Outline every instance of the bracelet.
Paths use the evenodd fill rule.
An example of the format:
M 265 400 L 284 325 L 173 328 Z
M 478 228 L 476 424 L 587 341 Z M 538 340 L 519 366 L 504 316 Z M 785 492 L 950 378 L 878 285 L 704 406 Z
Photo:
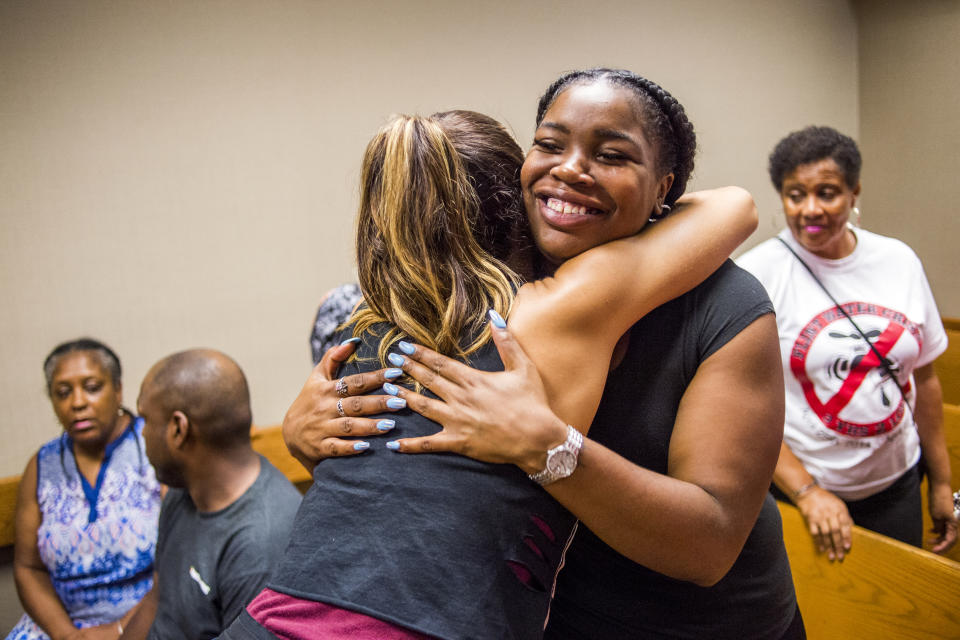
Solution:
M 814 488 L 818 486 L 815 480 L 809 483 L 804 485 L 795 491 L 792 492 L 791 496 L 793 501 L 796 502 L 796 500 L 800 498 Z

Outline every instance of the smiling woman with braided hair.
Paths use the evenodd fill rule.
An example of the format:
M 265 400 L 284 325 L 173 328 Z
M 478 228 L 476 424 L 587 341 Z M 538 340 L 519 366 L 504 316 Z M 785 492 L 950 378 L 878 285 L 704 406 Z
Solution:
M 560 572 L 546 632 L 548 638 L 623 638 L 652 637 L 777 639 L 804 637 L 775 503 L 768 491 L 782 436 L 783 392 L 773 308 L 758 281 L 728 261 L 701 285 L 651 311 L 620 338 L 611 359 L 599 351 L 589 355 L 609 369 L 602 399 L 580 449 L 564 440 L 569 427 L 560 416 L 556 399 L 585 382 L 572 369 L 558 373 L 542 367 L 543 358 L 569 348 L 563 340 L 531 340 L 522 318 L 510 317 L 510 329 L 493 332 L 505 364 L 505 372 L 478 371 L 418 344 L 393 361 L 445 402 L 396 384 L 386 388 L 444 429 L 420 438 L 399 430 L 393 445 L 400 453 L 453 452 L 480 460 L 514 464 L 539 482 L 582 522 Z M 551 273 L 592 247 L 636 232 L 647 223 L 608 204 L 628 202 L 644 190 L 628 173 L 643 165 L 657 175 L 672 175 L 659 202 L 670 205 L 683 191 L 693 166 L 695 136 L 681 104 L 658 85 L 626 70 L 594 69 L 567 74 L 551 85 L 539 102 L 536 137 L 521 171 L 521 187 L 532 235 L 540 252 L 538 270 L 548 287 Z M 351 397 L 346 418 L 316 405 L 335 406 L 336 384 L 318 374 L 291 409 L 284 426 L 290 449 L 307 462 L 354 453 L 351 441 L 339 438 L 347 424 L 355 435 L 376 435 L 376 420 L 358 417 L 383 411 L 380 397 Z M 638 155 L 624 140 L 624 127 L 612 126 L 617 119 L 641 130 L 642 147 L 651 152 Z M 379 375 L 346 376 L 339 388 L 364 393 Z M 597 320 L 620 309 L 623 301 L 613 296 L 593 310 Z M 596 207 L 598 215 L 578 215 L 573 205 Z M 344 355 L 333 351 L 317 370 L 332 378 L 324 364 Z M 398 520 L 407 512 L 396 506 Z

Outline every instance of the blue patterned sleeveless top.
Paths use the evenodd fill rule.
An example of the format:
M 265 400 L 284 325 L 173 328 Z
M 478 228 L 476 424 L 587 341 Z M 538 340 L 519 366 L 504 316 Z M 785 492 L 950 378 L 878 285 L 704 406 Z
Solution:
M 48 570 L 55 590 L 74 624 L 80 629 L 118 620 L 151 589 L 161 492 L 153 469 L 146 457 L 142 433 L 143 419 L 135 418 L 121 436 L 108 444 L 95 487 L 78 470 L 70 438 L 64 434 L 42 446 L 37 455 L 37 497 L 42 516 L 37 542 L 40 557 Z M 6 640 L 46 639 L 47 635 L 25 613 Z

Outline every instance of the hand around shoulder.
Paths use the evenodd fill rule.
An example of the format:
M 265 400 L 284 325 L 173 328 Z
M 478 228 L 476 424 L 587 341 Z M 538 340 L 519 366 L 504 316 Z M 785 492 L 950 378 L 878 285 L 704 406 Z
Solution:
M 404 371 L 438 396 L 437 400 L 396 385 L 385 385 L 387 391 L 406 401 L 410 409 L 442 425 L 442 430 L 429 436 L 396 440 L 387 446 L 403 453 L 453 452 L 486 462 L 515 464 L 531 475 L 544 469 L 547 450 L 564 442 L 567 436 L 567 426 L 550 408 L 542 379 L 536 367 L 510 333 L 500 317 L 496 316 L 491 325 L 493 338 L 505 367 L 504 371 L 494 372 L 480 371 L 420 345 L 409 345 L 398 364 Z

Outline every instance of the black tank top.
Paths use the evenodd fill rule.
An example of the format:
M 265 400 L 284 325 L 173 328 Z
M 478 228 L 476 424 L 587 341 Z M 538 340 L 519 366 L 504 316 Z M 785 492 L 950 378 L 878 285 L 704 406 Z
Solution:
M 385 448 L 386 441 L 435 433 L 441 427 L 415 413 L 405 410 L 380 417 L 395 418 L 397 426 L 388 436 L 367 438 L 371 449 L 356 457 L 327 459 L 316 466 L 313 482 L 298 512 L 286 554 L 269 586 L 280 592 L 353 610 L 440 638 L 532 639 L 541 636 L 557 569 L 574 530 L 575 518 L 514 465 L 484 463 L 454 454 L 400 454 Z M 378 339 L 367 332 L 358 350 L 359 358 L 344 366 L 340 375 L 381 368 L 376 356 Z M 504 368 L 492 341 L 468 359 L 471 365 L 484 371 Z
M 731 571 L 714 586 L 704 587 L 671 578 L 633 562 L 613 550 L 581 525 L 559 578 L 546 638 L 593 638 L 607 640 L 622 638 L 726 638 L 768 640 L 780 638 L 790 625 L 796 611 L 795 593 L 783 540 L 779 511 L 769 493 L 756 523 Z M 729 261 L 699 287 L 651 312 L 631 329 L 629 348 L 622 364 L 610 374 L 589 437 L 643 467 L 666 475 L 668 448 L 680 400 L 701 363 L 761 315 L 773 312 L 771 303 L 758 281 Z

